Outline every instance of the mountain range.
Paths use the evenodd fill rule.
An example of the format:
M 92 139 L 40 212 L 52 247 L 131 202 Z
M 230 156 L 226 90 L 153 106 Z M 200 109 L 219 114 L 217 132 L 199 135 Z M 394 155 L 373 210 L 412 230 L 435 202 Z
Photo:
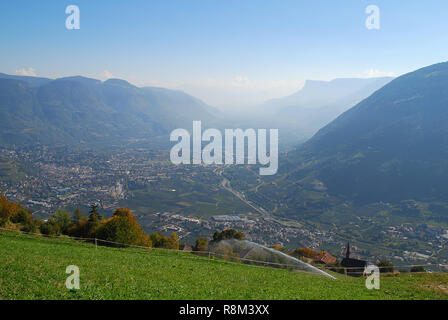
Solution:
M 0 74 L 0 143 L 4 145 L 21 144 L 118 144 L 142 139 L 150 140 L 160 136 L 167 136 L 172 129 L 180 127 L 190 128 L 193 120 L 201 119 L 205 122 L 213 120 L 215 110 L 198 99 L 179 91 L 150 87 L 139 88 L 123 80 L 113 79 L 102 81 L 78 76 L 55 79 L 15 76 Z

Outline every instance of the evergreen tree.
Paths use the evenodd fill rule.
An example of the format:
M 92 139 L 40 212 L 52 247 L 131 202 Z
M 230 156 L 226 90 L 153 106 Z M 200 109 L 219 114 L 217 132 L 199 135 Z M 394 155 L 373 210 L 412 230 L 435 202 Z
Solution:
M 76 224 L 80 223 L 79 222 L 83 220 L 84 216 L 81 211 L 80 208 L 78 208 L 74 211 L 73 216 L 73 222 Z
M 103 220 L 103 217 L 99 214 L 98 209 L 98 204 L 94 203 L 96 204 L 92 204 L 90 208 L 91 208 L 89 212 L 90 213 L 88 221 L 94 223 L 98 223 Z
M 92 204 L 90 208 L 91 208 L 89 212 L 90 213 L 86 226 L 86 232 L 87 236 L 91 237 L 95 236 L 95 233 L 97 229 L 100 225 L 103 220 L 104 220 L 102 216 L 99 214 L 98 209 L 98 205 L 96 204 Z

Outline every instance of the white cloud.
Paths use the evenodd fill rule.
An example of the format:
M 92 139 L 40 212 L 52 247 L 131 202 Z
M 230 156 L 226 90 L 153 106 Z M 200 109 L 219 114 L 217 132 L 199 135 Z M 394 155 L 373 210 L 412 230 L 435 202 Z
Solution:
M 393 72 L 387 72 L 381 71 L 378 69 L 374 69 L 372 68 L 365 72 L 364 76 L 368 78 L 385 77 L 396 77 L 396 74 Z
M 37 75 L 34 68 L 30 67 L 28 69 L 24 68 L 16 70 L 15 73 L 15 74 L 23 76 L 35 76 Z
M 112 73 L 107 70 L 103 70 L 105 71 L 103 73 L 105 78 L 107 79 L 116 78 Z
M 240 76 L 236 76 L 234 80 L 234 83 L 237 85 L 243 85 L 248 84 L 249 80 L 247 77 Z

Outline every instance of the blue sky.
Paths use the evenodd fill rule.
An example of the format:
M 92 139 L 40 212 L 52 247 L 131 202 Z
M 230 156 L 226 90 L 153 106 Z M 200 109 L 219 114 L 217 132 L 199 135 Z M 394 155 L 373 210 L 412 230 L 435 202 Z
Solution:
M 78 74 L 103 79 L 110 77 L 123 78 L 137 85 L 151 85 L 182 89 L 218 106 L 251 104 L 269 98 L 294 92 L 306 79 L 327 80 L 339 77 L 362 77 L 375 75 L 402 74 L 427 65 L 448 60 L 448 1 L 442 0 L 368 0 L 315 0 L 311 1 L 291 0 L 225 0 L 132 0 L 126 1 L 104 0 L 48 0 L 36 1 L 15 0 L 0 2 L 0 72 L 31 74 L 52 77 Z M 81 30 L 67 30 L 65 26 L 65 8 L 72 4 L 79 6 L 81 14 Z M 372 4 L 380 8 L 381 30 L 369 30 L 365 27 L 366 7 Z

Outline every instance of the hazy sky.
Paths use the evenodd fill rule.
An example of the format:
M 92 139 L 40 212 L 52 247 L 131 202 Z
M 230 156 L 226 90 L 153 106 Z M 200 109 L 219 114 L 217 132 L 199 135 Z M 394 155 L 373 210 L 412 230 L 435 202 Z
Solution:
M 346 0 L 342 1 L 260 0 L 178 0 L 130 0 L 126 1 L 104 0 L 45 0 L 39 1 L 9 0 L 0 2 L 0 72 L 55 77 L 70 75 L 82 75 L 102 79 L 118 77 L 140 86 L 147 85 L 180 88 L 203 99 L 207 103 L 218 106 L 250 104 L 291 93 L 300 88 L 305 79 L 327 80 L 339 77 L 357 77 L 397 75 L 431 64 L 447 60 L 448 48 L 448 0 Z M 369 30 L 365 27 L 366 7 L 373 4 L 380 8 L 381 30 Z M 80 8 L 80 30 L 67 30 L 65 8 L 73 3 Z

